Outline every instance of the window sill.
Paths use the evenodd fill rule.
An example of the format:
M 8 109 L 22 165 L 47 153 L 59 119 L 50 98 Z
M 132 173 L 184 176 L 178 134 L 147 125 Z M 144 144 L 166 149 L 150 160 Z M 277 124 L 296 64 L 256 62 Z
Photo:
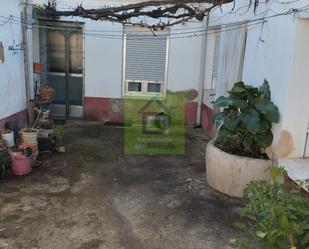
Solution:
M 165 95 L 161 93 L 127 93 L 122 97 L 130 99 L 143 99 L 160 98 L 165 98 Z

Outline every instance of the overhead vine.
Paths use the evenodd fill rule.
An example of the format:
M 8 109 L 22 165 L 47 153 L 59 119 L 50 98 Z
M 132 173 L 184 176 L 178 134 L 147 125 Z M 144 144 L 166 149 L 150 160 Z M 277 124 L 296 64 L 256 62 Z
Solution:
M 217 6 L 233 1 L 234 0 L 156 0 L 146 1 L 146 0 L 135 3 L 118 6 L 112 6 L 114 7 L 107 6 L 100 8 L 87 8 L 80 4 L 75 9 L 69 10 L 64 10 L 58 9 L 57 2 L 56 0 L 51 0 L 43 7 L 37 8 L 38 14 L 46 16 L 50 18 L 57 18 L 63 16 L 75 16 L 92 19 L 98 21 L 109 21 L 124 24 L 130 24 L 150 28 L 155 30 L 164 28 L 178 24 L 185 23 L 193 19 L 201 21 L 207 16 L 210 10 Z M 147 18 L 156 20 L 151 22 L 146 21 L 144 17 L 149 17 Z

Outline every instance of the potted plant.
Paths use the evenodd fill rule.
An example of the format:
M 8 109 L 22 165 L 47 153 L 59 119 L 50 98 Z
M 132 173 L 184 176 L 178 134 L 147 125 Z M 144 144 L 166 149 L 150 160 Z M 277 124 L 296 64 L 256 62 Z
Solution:
M 38 125 L 37 123 L 38 131 L 38 138 L 48 138 L 50 134 L 51 134 L 53 130 L 54 122 L 52 120 L 44 118 L 42 118 L 38 120 Z
M 9 152 L 12 162 L 11 166 L 13 174 L 18 175 L 25 175 L 31 172 L 32 170 L 33 156 L 33 152 L 31 148 L 29 147 L 25 148 L 11 148 L 9 151 Z
M 29 147 L 32 151 L 33 156 L 32 157 L 33 165 L 36 161 L 39 153 L 38 146 L 38 144 L 28 144 L 22 143 L 24 144 L 21 144 L 17 147 L 22 151 L 26 149 L 29 149 Z
M 5 129 L 5 130 L 1 132 L 2 139 L 4 143 L 7 147 L 11 147 L 15 145 L 14 138 L 14 132 L 8 129 Z
M 25 127 L 27 128 L 22 129 L 22 131 L 21 131 L 23 143 L 28 144 L 35 144 L 37 143 L 38 131 L 38 130 L 33 128 L 29 128 Z
M 63 140 L 64 136 L 64 128 L 61 126 L 56 126 L 53 130 L 49 138 L 50 141 L 53 147 L 58 151 L 61 146 L 62 148 L 61 144 Z
M 61 126 L 56 126 L 51 132 L 48 137 L 40 137 L 38 138 L 38 142 L 39 150 L 42 151 L 48 151 L 54 149 L 58 151 L 61 146 L 60 146 L 64 136 L 64 128 Z
M 11 160 L 7 149 L 0 148 L 0 175 L 2 176 L 6 174 L 11 165 Z
M 215 122 L 219 130 L 216 138 L 207 145 L 206 154 L 206 176 L 208 184 L 212 187 L 226 194 L 237 197 L 243 197 L 243 191 L 248 183 L 255 180 L 270 180 L 270 174 L 266 169 L 271 163 L 265 151 L 272 143 L 273 139 L 273 135 L 271 130 L 272 124 L 279 121 L 279 112 L 277 107 L 271 100 L 271 95 L 268 82 L 265 80 L 262 86 L 258 88 L 246 85 L 242 82 L 235 83 L 231 90 L 228 97 L 219 97 L 214 103 L 214 107 L 220 110 L 215 115 Z
M 44 86 L 40 91 L 39 96 L 40 96 L 40 100 L 43 101 L 49 101 L 51 100 L 54 93 L 54 89 L 48 86 Z

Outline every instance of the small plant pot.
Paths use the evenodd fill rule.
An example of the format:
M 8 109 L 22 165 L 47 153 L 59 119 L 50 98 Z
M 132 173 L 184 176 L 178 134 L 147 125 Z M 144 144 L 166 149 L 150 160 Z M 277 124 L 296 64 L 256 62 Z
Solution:
M 35 129 L 28 129 L 26 128 L 21 131 L 23 143 L 28 144 L 37 144 L 38 131 Z
M 39 129 L 38 134 L 38 139 L 41 138 L 48 138 L 50 134 L 51 134 L 53 130 L 41 129 Z
M 11 168 L 14 175 L 24 175 L 28 174 L 32 171 L 33 155 L 33 154 L 30 156 L 26 156 L 22 154 L 11 153 L 11 150 L 10 153 L 11 159 L 12 161 Z
M 15 145 L 14 138 L 14 133 L 15 132 L 12 131 L 8 132 L 2 133 L 2 140 L 3 140 L 5 145 L 7 146 L 5 147 L 11 147 Z
M 51 100 L 54 93 L 54 92 L 53 88 L 47 86 L 43 88 L 42 88 L 39 94 L 40 96 L 40 100 L 45 101 Z

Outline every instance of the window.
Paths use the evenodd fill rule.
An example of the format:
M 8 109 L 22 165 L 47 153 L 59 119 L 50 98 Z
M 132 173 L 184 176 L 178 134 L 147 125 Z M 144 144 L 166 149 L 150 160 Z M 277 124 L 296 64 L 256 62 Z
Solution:
M 142 83 L 140 82 L 136 82 L 130 81 L 132 82 L 128 82 L 128 91 L 131 92 L 142 92 Z
M 222 27 L 223 31 L 220 34 L 220 39 L 219 60 L 216 78 L 216 92 L 217 96 L 227 96 L 229 90 L 233 87 L 234 83 L 242 80 L 244 58 L 246 45 L 247 27 L 247 23 L 239 23 L 238 29 L 229 29 L 229 25 L 224 26 Z
M 218 76 L 219 58 L 221 35 L 220 30 L 219 28 L 217 32 L 215 35 L 215 41 L 214 48 L 213 61 L 212 74 L 211 85 L 211 89 L 215 89 L 216 87 Z
M 164 95 L 165 93 L 167 76 L 168 50 L 168 43 L 169 31 L 155 31 L 155 35 L 148 29 L 138 28 L 140 27 L 124 26 L 124 76 L 124 95 L 140 95 L 144 94 L 155 95 Z
M 148 87 L 147 91 L 150 92 L 159 92 L 160 94 L 161 90 L 161 84 L 159 83 L 148 83 Z
M 220 47 L 221 34 L 220 31 L 220 25 L 209 29 L 209 34 L 207 35 L 206 52 L 206 56 L 205 81 L 204 88 L 208 90 L 213 90 L 216 88 L 216 84 L 218 76 L 219 57 Z

